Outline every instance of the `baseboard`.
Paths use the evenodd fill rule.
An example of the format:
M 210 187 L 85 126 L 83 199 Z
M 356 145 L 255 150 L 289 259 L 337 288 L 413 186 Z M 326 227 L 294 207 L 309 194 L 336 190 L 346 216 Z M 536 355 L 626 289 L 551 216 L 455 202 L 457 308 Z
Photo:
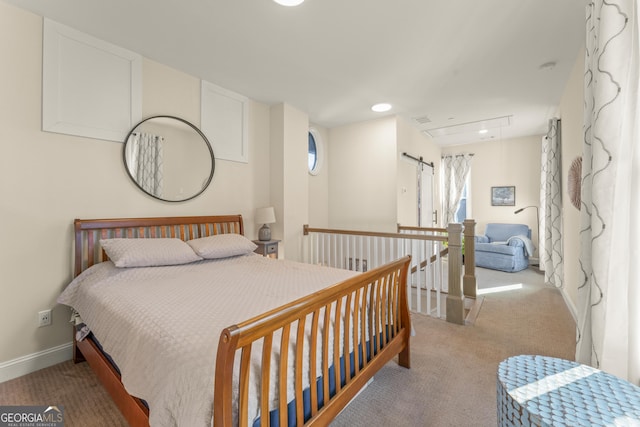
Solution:
M 71 359 L 72 355 L 73 343 L 68 343 L 62 345 L 11 360 L 6 362 L 0 363 L 0 383 L 40 370 Z
M 577 325 L 578 321 L 577 310 L 573 302 L 569 297 L 564 288 L 561 288 L 560 291 L 565 303 L 576 323 Z

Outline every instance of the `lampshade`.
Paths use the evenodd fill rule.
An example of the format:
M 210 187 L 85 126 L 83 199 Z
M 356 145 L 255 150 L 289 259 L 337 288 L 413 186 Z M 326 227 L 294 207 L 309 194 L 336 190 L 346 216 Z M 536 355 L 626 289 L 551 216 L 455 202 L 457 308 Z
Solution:
M 275 213 L 274 207 L 265 207 L 256 209 L 255 222 L 259 224 L 270 224 L 276 222 Z

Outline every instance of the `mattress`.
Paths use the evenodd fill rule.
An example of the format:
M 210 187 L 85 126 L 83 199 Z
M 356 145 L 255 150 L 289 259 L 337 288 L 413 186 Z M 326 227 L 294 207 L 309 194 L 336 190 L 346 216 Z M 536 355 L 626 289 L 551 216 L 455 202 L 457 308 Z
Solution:
M 275 260 L 252 254 L 224 259 L 206 260 L 178 266 L 119 268 L 109 261 L 98 264 L 86 270 L 75 279 L 58 298 L 59 303 L 73 307 L 118 365 L 124 386 L 129 393 L 146 401 L 150 409 L 150 425 L 155 426 L 211 426 L 215 359 L 221 329 L 250 318 L 353 276 L 355 272 L 282 260 Z M 260 415 L 255 396 L 250 399 L 250 414 L 257 419 Z

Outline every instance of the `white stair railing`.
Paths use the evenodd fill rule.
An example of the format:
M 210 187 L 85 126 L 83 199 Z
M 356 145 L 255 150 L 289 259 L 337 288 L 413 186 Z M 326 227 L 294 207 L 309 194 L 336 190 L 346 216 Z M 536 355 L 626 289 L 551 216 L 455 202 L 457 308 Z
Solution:
M 363 272 L 377 267 L 407 255 L 411 255 L 411 262 L 407 293 L 409 306 L 412 311 L 440 318 L 447 317 L 448 321 L 462 324 L 464 314 L 461 275 L 461 262 L 452 263 L 445 261 L 451 258 L 451 251 L 456 251 L 458 256 L 453 258 L 462 260 L 461 241 L 462 227 L 458 224 L 451 224 L 448 229 L 438 228 L 398 227 L 398 233 L 370 232 L 314 228 L 304 225 L 304 233 L 306 241 L 304 262 Z M 449 314 L 452 308 L 448 306 L 459 307 Z M 444 305 L 445 297 L 447 301 L 446 314 Z
M 419 243 L 424 241 L 413 241 L 412 254 L 417 255 L 410 268 L 410 285 L 407 294 L 409 306 L 413 311 L 439 317 L 444 317 L 443 298 L 449 289 L 445 274 L 446 265 L 443 265 L 443 257 L 448 251 L 445 245 L 446 241 L 432 240 L 428 236 L 438 236 L 447 238 L 447 230 L 439 228 L 430 228 L 410 227 L 398 225 L 398 233 L 425 237 L 425 245 Z

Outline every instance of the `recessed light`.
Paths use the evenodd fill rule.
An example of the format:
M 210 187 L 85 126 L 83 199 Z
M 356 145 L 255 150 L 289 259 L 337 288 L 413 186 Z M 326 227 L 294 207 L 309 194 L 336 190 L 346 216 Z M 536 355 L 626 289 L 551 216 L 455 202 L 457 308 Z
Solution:
M 488 129 L 483 129 L 479 130 L 480 135 L 481 134 L 485 134 L 488 133 Z
M 277 3 L 284 6 L 296 6 L 302 3 L 305 0 L 273 0 Z
M 380 103 L 373 105 L 371 108 L 372 111 L 377 112 L 384 112 L 389 111 L 392 107 L 390 104 L 386 103 Z

